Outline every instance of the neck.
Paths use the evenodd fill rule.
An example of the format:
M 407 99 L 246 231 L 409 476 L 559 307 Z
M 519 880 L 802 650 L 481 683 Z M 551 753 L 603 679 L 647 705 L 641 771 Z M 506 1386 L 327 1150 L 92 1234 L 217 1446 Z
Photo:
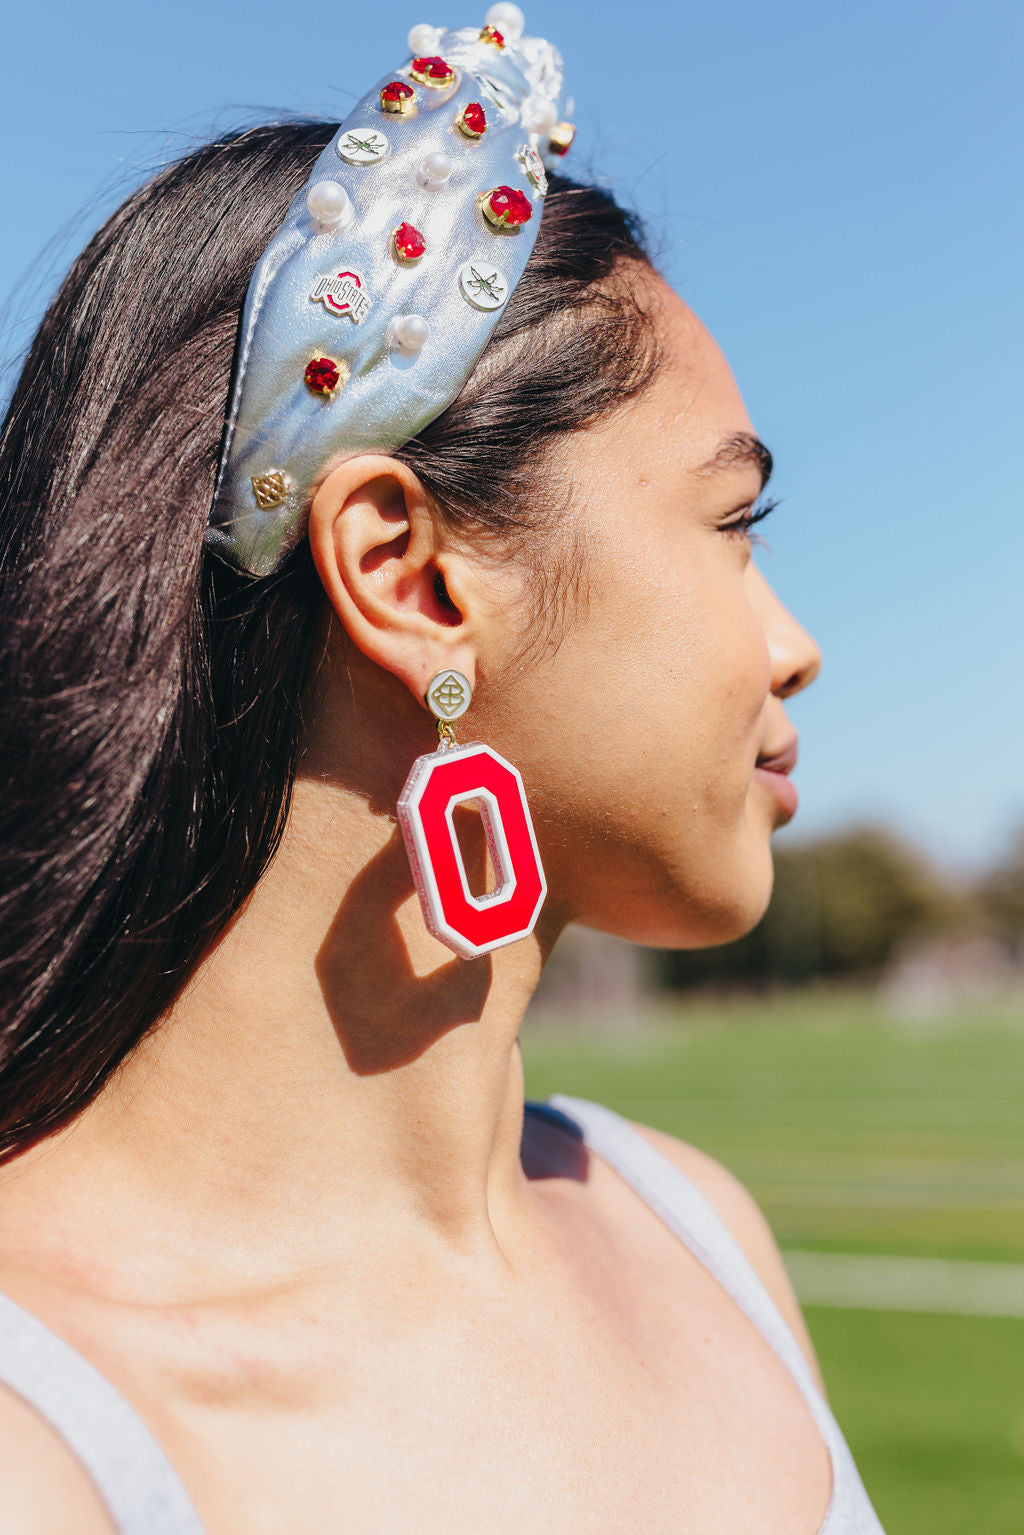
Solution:
M 73 1125 L 10 1165 L 5 1190 L 6 1221 L 20 1192 L 33 1209 L 32 1182 L 45 1177 L 46 1198 L 64 1203 L 67 1230 L 86 1209 L 90 1248 L 101 1273 L 122 1272 L 116 1255 L 137 1253 L 140 1217 L 153 1240 L 146 1264 L 171 1293 L 180 1281 L 230 1283 L 233 1264 L 254 1283 L 277 1282 L 299 1269 L 341 1260 L 368 1240 L 501 1253 L 501 1233 L 517 1225 L 527 1192 L 521 1162 L 523 1083 L 517 1032 L 543 960 L 535 937 L 469 962 L 456 958 L 425 931 L 399 832 L 392 817 L 374 810 L 362 795 L 309 771 L 298 779 L 283 840 L 269 869 L 166 1016 Z M 76 1274 L 85 1275 L 90 1262 L 76 1231 Z

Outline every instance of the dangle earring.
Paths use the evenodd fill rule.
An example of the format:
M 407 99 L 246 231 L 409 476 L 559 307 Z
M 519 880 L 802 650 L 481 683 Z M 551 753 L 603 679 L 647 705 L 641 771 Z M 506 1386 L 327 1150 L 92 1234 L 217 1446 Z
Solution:
M 462 958 L 473 958 L 531 934 L 548 890 L 524 789 L 518 770 L 491 748 L 481 743 L 457 745 L 452 724 L 468 710 L 473 692 L 466 676 L 450 668 L 435 675 L 428 684 L 424 700 L 437 722 L 439 749 L 416 758 L 397 803 L 397 813 L 427 928 Z M 480 813 L 498 882 L 494 891 L 475 897 L 470 889 L 454 825 L 454 810 L 460 804 L 473 805 Z

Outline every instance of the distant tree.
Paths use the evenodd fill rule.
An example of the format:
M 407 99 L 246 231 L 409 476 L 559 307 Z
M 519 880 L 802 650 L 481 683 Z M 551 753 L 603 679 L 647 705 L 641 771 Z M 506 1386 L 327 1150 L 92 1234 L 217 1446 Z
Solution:
M 831 837 L 775 851 L 775 882 L 771 902 L 763 919 L 751 932 L 735 942 L 712 949 L 664 953 L 661 972 L 667 985 L 681 987 L 710 982 L 763 985 L 774 982 L 799 983 L 823 977 L 877 977 L 895 944 L 918 934 L 946 932 L 973 922 L 973 896 L 936 870 L 919 850 L 884 827 L 863 823 Z
M 1010 835 L 1005 853 L 978 882 L 977 895 L 980 906 L 997 936 L 1015 953 L 1024 952 L 1024 823 L 1020 823 Z

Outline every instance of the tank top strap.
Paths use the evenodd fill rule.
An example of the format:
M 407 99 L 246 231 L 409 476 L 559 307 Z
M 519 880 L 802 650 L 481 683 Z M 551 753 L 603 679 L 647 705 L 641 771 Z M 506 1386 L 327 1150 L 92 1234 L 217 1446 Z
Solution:
M 678 1166 L 638 1133 L 621 1114 L 601 1104 L 556 1093 L 547 1101 L 580 1124 L 586 1143 L 604 1157 L 694 1254 L 776 1350 L 807 1395 L 821 1396 L 801 1346 L 738 1242 L 711 1203 Z
M 555 1092 L 546 1103 L 586 1145 L 602 1156 L 672 1230 L 753 1323 L 792 1375 L 830 1452 L 833 1475 L 832 1497 L 819 1535 L 884 1535 L 870 1502 L 842 1432 L 816 1381 L 801 1346 L 747 1256 L 709 1200 L 673 1162 L 635 1130 L 619 1112 L 592 1101 Z
M 92 1478 L 119 1535 L 204 1535 L 203 1527 L 183 1486 L 159 1444 L 136 1411 L 100 1371 L 34 1315 L 0 1291 L 0 1382 L 25 1399 L 63 1438 Z

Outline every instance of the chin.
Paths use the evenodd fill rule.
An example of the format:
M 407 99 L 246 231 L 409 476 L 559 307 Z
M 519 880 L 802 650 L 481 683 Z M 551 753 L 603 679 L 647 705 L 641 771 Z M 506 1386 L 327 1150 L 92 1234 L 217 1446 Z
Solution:
M 724 945 L 745 936 L 761 921 L 770 903 L 774 882 L 774 869 L 770 841 L 762 834 L 755 833 L 742 840 L 740 845 L 716 858 L 710 870 L 689 870 L 685 887 L 676 892 L 672 924 L 673 936 L 653 940 L 659 947 L 700 948 Z
M 763 917 L 770 901 L 775 875 L 769 843 L 762 835 L 739 848 L 721 852 L 696 868 L 691 861 L 669 872 L 664 868 L 643 883 L 645 899 L 623 897 L 614 903 L 614 910 L 575 918 L 638 945 L 669 949 L 696 949 L 723 945 L 745 936 Z

